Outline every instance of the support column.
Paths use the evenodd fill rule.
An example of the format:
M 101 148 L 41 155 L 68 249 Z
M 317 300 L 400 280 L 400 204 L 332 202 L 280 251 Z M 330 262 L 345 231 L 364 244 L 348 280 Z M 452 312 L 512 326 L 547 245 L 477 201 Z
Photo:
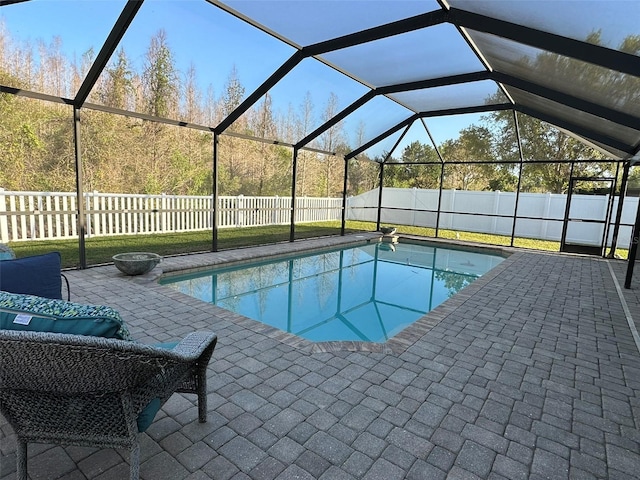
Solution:
M 637 255 L 638 245 L 640 233 L 640 203 L 639 201 L 636 216 L 628 258 L 628 263 L 625 281 L 624 288 L 630 289 L 632 279 L 633 275 L 633 271 Z
M 517 117 L 517 114 L 515 110 L 513 110 L 513 117 L 515 128 L 518 147 L 520 161 L 517 187 L 516 194 L 513 217 L 511 238 L 510 242 L 510 246 L 513 247 L 516 227 L 517 215 L 521 185 L 522 176 L 523 170 L 523 166 L 524 156 L 523 156 L 521 139 Z
M 349 168 L 349 160 L 344 159 L 345 164 L 344 168 L 343 189 L 342 213 L 341 218 L 341 230 L 340 235 L 344 236 L 345 234 L 346 214 L 347 202 L 348 174 Z
M 561 237 L 560 252 L 564 251 L 565 244 L 567 231 L 568 222 L 570 205 L 572 196 L 573 186 L 573 174 L 575 162 L 572 161 L 570 170 L 569 187 L 566 201 L 565 210 Z
M 381 219 L 382 197 L 383 192 L 384 170 L 384 163 L 380 163 L 379 185 L 378 206 L 377 218 L 376 225 L 376 229 L 380 231 L 381 225 Z
M 219 136 L 217 132 L 214 132 L 213 137 L 213 148 L 212 193 L 212 249 L 213 253 L 218 251 L 219 206 L 218 162 L 218 150 Z
M 615 258 L 615 251 L 616 249 L 623 208 L 624 198 L 626 197 L 629 173 L 630 171 L 630 162 L 624 162 L 623 171 L 617 208 L 616 218 L 612 235 L 612 242 L 610 251 L 607 258 Z
M 298 148 L 294 147 L 293 151 L 292 164 L 292 174 L 291 197 L 291 205 L 290 228 L 290 236 L 289 241 L 294 243 L 295 237 L 295 227 L 296 205 L 297 198 L 296 195 L 297 164 L 298 152 Z
M 80 112 L 78 108 L 74 106 L 73 110 L 74 128 L 75 165 L 76 175 L 77 218 L 79 246 L 79 261 L 81 269 L 87 269 L 85 240 L 86 230 L 86 221 L 83 188 L 83 178 L 81 152 Z
M 439 190 L 438 199 L 438 203 L 436 220 L 435 233 L 435 238 L 438 238 L 439 229 L 441 212 L 442 195 L 443 191 L 444 171 L 445 166 L 444 162 L 441 162 L 441 170 Z

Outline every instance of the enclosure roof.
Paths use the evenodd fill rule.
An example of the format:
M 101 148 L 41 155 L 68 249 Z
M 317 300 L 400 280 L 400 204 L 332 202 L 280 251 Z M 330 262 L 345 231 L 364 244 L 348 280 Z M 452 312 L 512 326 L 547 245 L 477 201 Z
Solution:
M 202 28 L 200 40 L 208 46 L 210 56 L 224 48 L 237 63 L 245 60 L 262 69 L 237 106 L 220 121 L 200 127 L 221 133 L 231 133 L 234 123 L 268 94 L 286 94 L 308 81 L 302 72 L 306 72 L 321 83 L 314 69 L 323 68 L 324 88 L 341 88 L 341 102 L 315 126 L 293 138 L 271 138 L 297 147 L 319 147 L 314 140 L 338 123 L 353 118 L 366 118 L 368 126 L 347 159 L 424 119 L 508 109 L 544 120 L 615 158 L 630 159 L 640 156 L 640 1 L 607 0 L 322 0 L 194 0 L 190 2 L 145 0 L 124 2 L 104 41 L 95 47 L 97 54 L 78 89 L 62 101 L 78 106 L 101 108 L 90 95 L 94 86 L 139 16 L 157 20 L 159 28 L 182 20 L 176 13 L 173 18 L 160 16 L 161 4 L 181 4 L 181 8 L 198 8 L 192 29 Z M 222 15 L 230 17 L 236 22 L 227 39 L 214 21 Z M 232 34 L 250 26 L 261 35 L 257 41 L 243 33 L 246 42 L 233 40 Z M 1 87 L 5 92 L 56 97 L 48 92 L 24 92 L 9 84 Z M 36 0 L 22 1 L 0 0 L 3 9 L 21 8 L 22 3 L 40 3 Z M 187 125 L 181 119 L 161 119 Z M 267 59 L 266 49 L 277 53 Z M 203 46 L 193 44 L 193 54 Z

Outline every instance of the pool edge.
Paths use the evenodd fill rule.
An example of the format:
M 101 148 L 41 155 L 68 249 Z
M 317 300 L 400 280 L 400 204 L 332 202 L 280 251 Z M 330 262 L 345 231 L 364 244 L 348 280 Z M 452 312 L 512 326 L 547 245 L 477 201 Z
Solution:
M 510 258 L 517 255 L 519 250 L 511 247 L 470 243 L 410 235 L 399 235 L 400 243 L 440 246 L 455 249 L 463 249 L 502 256 L 505 260 L 445 301 L 385 342 L 334 341 L 322 342 L 314 342 L 212 304 L 211 305 L 232 314 L 235 320 L 245 327 L 268 336 L 294 348 L 306 350 L 310 353 L 320 353 L 346 351 L 351 352 L 384 353 L 401 354 L 418 341 L 432 329 L 475 294 L 511 264 Z M 368 232 L 340 238 L 340 242 L 331 242 L 331 245 L 318 245 L 323 239 L 304 240 L 287 244 L 271 245 L 241 249 L 241 253 L 248 254 L 242 257 L 225 261 L 220 258 L 198 266 L 187 268 L 174 267 L 160 273 L 151 281 L 161 288 L 169 288 L 159 282 L 173 276 L 240 265 L 252 262 L 258 259 L 275 260 L 296 254 L 326 251 L 350 245 L 365 244 L 382 241 L 382 234 Z M 237 255 L 225 255 L 235 251 L 216 252 L 232 258 Z M 290 247 L 281 252 L 272 250 L 281 250 L 283 246 Z

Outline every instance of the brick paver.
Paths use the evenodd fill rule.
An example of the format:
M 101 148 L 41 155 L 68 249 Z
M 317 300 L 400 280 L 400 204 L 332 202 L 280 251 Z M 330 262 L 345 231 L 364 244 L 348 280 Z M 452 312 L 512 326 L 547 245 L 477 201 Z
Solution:
M 637 478 L 640 467 L 640 358 L 628 322 L 640 317 L 640 280 L 620 298 L 611 274 L 612 270 L 622 286 L 627 265 L 623 261 L 520 251 L 384 346 L 348 345 L 314 345 L 155 284 L 156 270 L 144 277 L 124 277 L 112 266 L 69 272 L 73 301 L 112 305 L 122 313 L 136 339 L 148 343 L 177 340 L 190 330 L 214 330 L 220 338 L 209 369 L 209 422 L 198 424 L 194 397 L 175 394 L 141 439 L 141 478 L 150 480 L 303 479 L 499 479 Z M 28 452 L 31 478 L 92 479 L 125 478 L 127 452 L 32 444 Z M 306 248 L 310 245 L 345 242 L 340 238 L 165 259 L 161 266 L 166 272 Z M 15 443 L 10 427 L 0 418 L 0 480 L 15 479 Z

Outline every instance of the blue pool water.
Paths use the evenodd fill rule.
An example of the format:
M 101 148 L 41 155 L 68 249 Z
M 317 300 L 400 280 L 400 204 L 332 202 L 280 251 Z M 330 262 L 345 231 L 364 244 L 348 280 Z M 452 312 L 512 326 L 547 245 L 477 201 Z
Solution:
M 172 277 L 160 282 L 186 294 L 312 341 L 353 341 L 384 342 L 411 324 L 503 260 L 502 256 L 425 245 L 373 243 L 359 246 L 260 263 Z

